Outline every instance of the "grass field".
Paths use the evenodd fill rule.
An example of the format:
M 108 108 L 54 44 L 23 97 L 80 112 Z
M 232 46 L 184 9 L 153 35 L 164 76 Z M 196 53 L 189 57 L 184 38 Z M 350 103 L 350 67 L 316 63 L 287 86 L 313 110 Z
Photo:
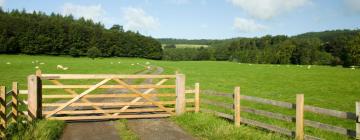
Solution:
M 35 72 L 35 65 L 31 62 L 36 61 L 46 63 L 43 65 L 38 65 L 44 73 L 125 73 L 127 74 L 144 69 L 139 65 L 130 65 L 132 64 L 149 62 L 153 65 L 164 67 L 166 74 L 172 74 L 176 71 L 186 74 L 186 85 L 191 88 L 195 82 L 200 82 L 200 88 L 232 93 L 234 86 L 241 86 L 241 94 L 248 95 L 289 102 L 295 102 L 295 95 L 302 92 L 305 96 L 305 104 L 337 110 L 355 112 L 355 101 L 359 101 L 360 94 L 360 70 L 345 69 L 340 67 L 318 66 L 312 66 L 309 70 L 307 66 L 285 65 L 252 64 L 242 64 L 230 62 L 200 61 L 173 62 L 169 61 L 158 61 L 142 59 L 120 58 L 108 58 L 92 60 L 88 58 L 54 57 L 47 56 L 0 55 L 0 72 L 1 76 L 0 81 L 1 85 L 9 85 L 13 81 L 19 81 L 24 89 L 26 86 L 26 76 Z M 330 117 L 325 117 L 307 113 L 305 118 L 337 125 L 348 128 L 355 129 L 354 122 L 340 120 Z M 305 128 L 307 133 L 320 135 L 320 137 L 327 139 L 346 139 L 346 137 L 309 128 Z M 293 115 L 293 112 L 250 103 L 242 102 L 242 104 L 259 108 Z M 284 124 L 280 122 L 267 120 L 267 118 L 255 117 L 255 120 L 260 120 L 288 128 L 293 128 L 293 124 Z M 68 66 L 69 70 L 65 71 L 55 69 L 58 64 Z M 248 133 L 263 133 L 251 128 Z M 182 124 L 191 131 L 191 125 Z M 187 114 L 188 117 L 180 118 L 179 123 L 184 119 L 192 116 Z M 243 113 L 244 117 L 254 117 L 248 114 Z M 224 99 L 214 99 L 216 100 L 227 101 Z M 276 137 L 276 139 L 282 139 L 282 137 Z M 205 99 L 210 97 L 201 97 Z M 195 130 L 191 132 L 199 132 Z M 209 121 L 204 119 L 204 122 Z M 5 64 L 8 62 L 12 64 Z

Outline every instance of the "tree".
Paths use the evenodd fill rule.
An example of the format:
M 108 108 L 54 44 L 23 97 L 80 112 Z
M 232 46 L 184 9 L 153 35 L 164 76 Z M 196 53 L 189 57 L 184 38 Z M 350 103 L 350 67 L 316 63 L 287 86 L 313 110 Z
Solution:
M 87 56 L 93 59 L 94 59 L 101 56 L 101 54 L 100 50 L 96 47 L 93 47 L 89 48 L 87 52 Z

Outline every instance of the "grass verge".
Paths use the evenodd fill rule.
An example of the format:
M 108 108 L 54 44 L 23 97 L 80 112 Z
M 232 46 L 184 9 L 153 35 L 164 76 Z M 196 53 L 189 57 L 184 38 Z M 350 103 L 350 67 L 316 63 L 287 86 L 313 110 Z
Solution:
M 128 128 L 127 124 L 127 120 L 125 119 L 121 119 L 117 121 L 116 126 L 117 130 L 118 130 L 120 135 L 120 139 L 125 140 L 139 140 L 139 137 L 132 131 Z
M 52 120 L 39 120 L 31 122 L 28 122 L 20 120 L 18 123 L 12 123 L 7 127 L 6 132 L 7 139 L 16 140 L 36 140 L 34 139 L 41 140 L 52 140 L 59 139 L 62 133 L 65 123 L 64 121 Z
M 172 120 L 194 136 L 200 139 L 211 140 L 225 139 L 230 140 L 244 139 L 251 140 L 259 140 L 257 139 L 265 140 L 290 139 L 290 138 L 277 134 L 273 133 L 269 133 L 261 131 L 259 131 L 252 127 L 248 127 L 243 125 L 239 127 L 234 126 L 234 124 L 228 121 L 214 116 L 210 114 L 204 113 L 187 113 L 180 116 L 170 118 Z

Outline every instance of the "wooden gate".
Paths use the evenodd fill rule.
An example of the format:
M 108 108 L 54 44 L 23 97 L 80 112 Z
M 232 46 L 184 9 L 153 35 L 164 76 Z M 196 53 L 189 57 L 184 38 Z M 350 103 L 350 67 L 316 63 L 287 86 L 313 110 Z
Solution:
M 181 74 L 171 75 L 123 75 L 101 74 L 42 74 L 38 70 L 36 75 L 30 75 L 28 78 L 28 107 L 29 115 L 35 118 L 45 117 L 46 119 L 67 120 L 83 120 L 106 119 L 131 118 L 150 118 L 167 117 L 184 113 L 186 110 L 186 102 L 194 102 L 194 99 L 185 99 L 185 75 Z M 138 83 L 146 79 L 152 79 L 157 84 L 130 84 L 130 80 L 134 83 Z M 96 84 L 83 85 L 84 81 Z M 114 90 L 110 94 L 109 90 Z M 160 91 L 165 92 L 167 93 L 160 93 Z M 156 93 L 151 93 L 156 90 Z M 163 100 L 158 100 L 159 97 Z M 79 82 L 74 81 L 79 80 Z

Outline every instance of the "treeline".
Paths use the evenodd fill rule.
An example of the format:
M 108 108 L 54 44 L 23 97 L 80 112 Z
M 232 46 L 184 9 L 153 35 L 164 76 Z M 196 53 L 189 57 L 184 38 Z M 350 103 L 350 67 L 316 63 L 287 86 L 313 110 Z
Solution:
M 4 12 L 0 7 L 0 53 L 17 54 L 15 53 L 34 54 L 61 55 L 70 55 L 75 57 L 79 56 L 102 57 L 109 57 L 113 56 L 126 57 L 139 57 L 153 59 L 162 59 L 162 51 L 161 44 L 156 40 L 150 37 L 144 36 L 138 33 L 123 30 L 122 26 L 116 25 L 109 29 L 106 29 L 102 24 L 93 22 L 92 20 L 85 20 L 84 18 L 74 19 L 73 16 L 63 16 L 59 14 L 55 14 L 47 15 L 41 12 L 26 13 L 26 11 L 13 10 L 9 12 Z
M 262 63 L 277 64 L 308 64 L 331 65 L 342 65 L 346 67 L 356 65 L 360 65 L 360 30 L 337 30 L 335 31 L 329 31 L 318 33 L 308 33 L 291 37 L 279 35 L 280 36 L 271 36 L 269 35 L 258 38 L 239 38 L 215 43 L 211 45 L 213 47 L 197 49 L 196 48 L 176 49 L 172 48 L 164 50 L 164 59 L 169 60 L 224 60 L 241 62 L 246 63 L 257 63 L 264 64 Z

